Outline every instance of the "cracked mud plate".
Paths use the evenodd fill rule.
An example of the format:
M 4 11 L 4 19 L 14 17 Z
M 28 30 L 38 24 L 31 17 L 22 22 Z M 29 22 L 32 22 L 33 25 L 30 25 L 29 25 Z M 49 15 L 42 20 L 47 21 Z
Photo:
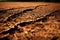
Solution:
M 27 22 L 31 22 L 32 21 L 33 22 L 40 19 L 44 18 L 46 16 L 52 14 L 50 13 L 57 11 L 55 10 L 59 10 L 58 6 L 54 5 L 56 6 L 52 5 L 36 5 L 38 6 L 28 7 L 24 8 L 24 7 L 19 8 L 15 8 L 4 10 L 0 10 L 0 34 L 4 33 L 4 32 L 8 31 L 13 28 L 15 28 L 15 26 L 19 25 L 21 23 Z M 6 34 L 8 34 L 7 32 L 5 35 L 8 36 Z M 2 36 L 5 37 L 4 35 Z M 1 35 L 0 37 L 2 37 Z

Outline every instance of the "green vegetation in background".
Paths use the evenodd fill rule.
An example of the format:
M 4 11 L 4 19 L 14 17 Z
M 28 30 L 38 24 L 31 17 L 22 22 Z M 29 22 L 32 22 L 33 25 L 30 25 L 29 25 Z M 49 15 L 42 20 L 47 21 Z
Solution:
M 9 1 L 7 0 L 0 0 L 1 1 Z

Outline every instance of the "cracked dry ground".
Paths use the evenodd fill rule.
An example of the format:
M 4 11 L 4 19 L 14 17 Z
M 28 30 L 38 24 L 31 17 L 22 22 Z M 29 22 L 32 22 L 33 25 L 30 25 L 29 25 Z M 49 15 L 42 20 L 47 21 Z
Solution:
M 0 10 L 0 40 L 60 40 L 60 8 L 58 8 L 58 6 L 53 6 L 53 5 L 40 5 L 35 7 L 26 7 L 24 8 L 24 7 L 21 7 L 21 8 L 13 8 L 14 9 Z M 57 7 L 57 8 L 56 8 Z

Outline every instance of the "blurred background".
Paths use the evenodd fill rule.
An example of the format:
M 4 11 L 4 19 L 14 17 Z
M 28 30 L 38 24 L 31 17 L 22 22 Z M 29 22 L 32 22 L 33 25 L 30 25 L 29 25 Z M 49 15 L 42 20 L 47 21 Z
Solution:
M 7 1 L 11 1 L 22 2 L 60 2 L 60 0 L 0 0 L 1 1 L 6 2 Z

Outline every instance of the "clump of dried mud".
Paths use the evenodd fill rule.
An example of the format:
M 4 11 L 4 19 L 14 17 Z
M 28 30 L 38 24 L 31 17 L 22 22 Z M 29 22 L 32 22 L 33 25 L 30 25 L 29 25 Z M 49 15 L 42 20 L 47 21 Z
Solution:
M 23 22 L 16 25 L 12 25 L 15 26 L 13 28 L 11 27 L 10 29 L 8 28 L 9 30 L 7 30 L 5 29 L 6 31 L 2 31 L 2 30 L 0 30 L 0 31 L 2 31 L 0 34 L 0 40 L 60 40 L 60 10 L 56 10 L 45 16 L 43 15 L 43 18 L 36 20 L 35 19 L 30 19 L 35 21 L 28 21 L 28 22 Z M 17 19 L 19 15 L 12 18 L 10 18 L 10 20 L 7 20 L 8 22 L 4 21 L 3 22 L 0 22 L 0 25 L 1 25 L 1 23 L 8 23 L 8 22 L 12 22 L 13 23 L 13 21 L 11 21 L 13 19 L 14 20 L 14 18 Z M 5 18 L 1 20 L 4 20 L 6 17 L 8 17 L 7 19 L 12 16 L 5 16 Z M 0 29 L 1 29 L 1 27 L 3 27 L 2 29 L 4 30 L 3 28 L 5 27 L 5 26 L 1 26 Z M 42 8 L 41 11 L 37 11 L 37 13 L 38 13 L 42 11 Z M 26 17 L 24 15 L 26 15 L 26 14 L 22 14 L 23 15 L 23 17 Z M 40 10 L 39 7 L 36 9 L 34 11 L 39 9 Z M 29 12 L 28 11 L 26 13 L 28 13 L 28 14 L 32 12 Z M 32 17 L 36 18 L 36 17 L 30 15 Z M 20 22 L 20 19 L 18 19 L 18 22 Z M 6 25 L 6 27 L 9 26 L 9 25 Z M 16 15 L 13 13 L 13 15 Z M 9 15 L 12 15 L 12 14 L 9 14 Z M 25 19 L 22 19 L 22 20 L 25 20 Z M 47 11 L 47 9 L 45 11 Z M 19 13 L 20 11 L 18 11 Z M 39 15 L 37 15 L 38 17 Z M 20 17 L 22 17 L 21 15 Z M 33 11 L 31 10 L 34 13 Z M 44 15 L 44 12 L 43 12 Z M 17 22 L 15 23 L 16 24 Z M 43 8 L 44 8 L 44 7 Z M 49 11 L 48 11 L 49 12 Z M 2 13 L 2 12 L 1 12 Z M 3 12 L 4 13 L 4 12 Z M 2 14 L 3 15 L 3 14 Z M 6 14 L 5 14 L 6 15 Z M 42 15 L 42 14 L 41 14 Z M 36 15 L 35 15 L 36 16 Z M 4 17 L 4 16 L 3 16 Z M 29 18 L 29 17 L 28 17 Z M 10 25 L 11 26 L 11 25 Z

